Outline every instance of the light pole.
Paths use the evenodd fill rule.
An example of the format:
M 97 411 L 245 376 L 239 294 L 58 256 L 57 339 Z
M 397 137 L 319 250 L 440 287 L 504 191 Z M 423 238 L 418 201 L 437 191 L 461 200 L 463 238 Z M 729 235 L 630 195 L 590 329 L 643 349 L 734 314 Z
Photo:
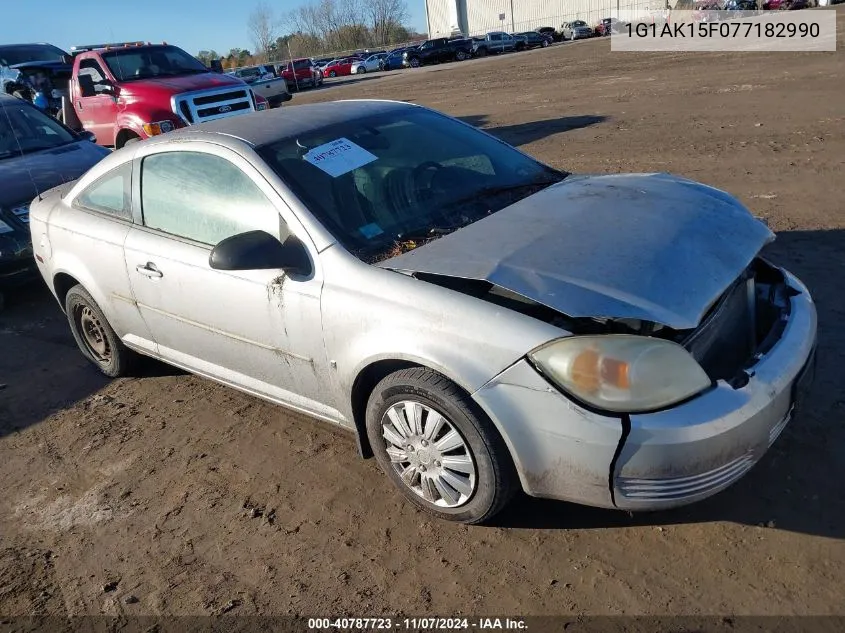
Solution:
M 515 26 L 514 7 L 514 0 L 510 0 L 510 11 L 512 23 L 512 32 L 516 31 L 515 30 Z

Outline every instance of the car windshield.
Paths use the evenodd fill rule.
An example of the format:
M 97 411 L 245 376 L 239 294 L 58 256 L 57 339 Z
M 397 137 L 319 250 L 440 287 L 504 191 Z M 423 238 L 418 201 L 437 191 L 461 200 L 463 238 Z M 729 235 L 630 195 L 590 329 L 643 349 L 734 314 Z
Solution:
M 298 60 L 294 62 L 293 66 L 295 70 L 299 70 L 309 68 L 311 64 L 310 60 L 304 59 L 306 60 Z
M 496 139 L 455 120 L 425 109 L 402 109 L 376 116 L 354 119 L 260 147 L 259 152 L 267 163 L 346 249 L 367 262 L 379 261 L 483 218 L 566 177 L 567 173 L 552 169 Z
M 204 73 L 208 72 L 207 68 L 198 60 L 176 46 L 163 45 L 154 47 L 128 48 L 104 52 L 102 57 L 116 79 L 121 82 L 159 77 L 165 77 Z
M 576 21 L 572 23 L 573 28 L 574 27 L 583 27 L 587 26 L 586 22 L 582 21 Z
M 10 66 L 28 62 L 60 62 L 66 53 L 60 49 L 54 46 L 45 44 L 34 44 L 32 45 L 6 46 L 0 46 L 0 65 Z
M 25 154 L 53 148 L 75 142 L 79 140 L 73 134 L 54 120 L 28 104 L 18 103 L 6 103 L 0 100 L 0 160 L 17 157 Z

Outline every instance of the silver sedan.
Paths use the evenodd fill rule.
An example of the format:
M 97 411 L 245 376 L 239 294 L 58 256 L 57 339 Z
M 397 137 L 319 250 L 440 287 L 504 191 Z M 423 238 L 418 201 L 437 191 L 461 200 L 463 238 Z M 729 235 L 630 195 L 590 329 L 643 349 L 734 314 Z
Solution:
M 126 375 L 140 353 L 346 428 L 356 435 L 361 456 L 374 456 L 392 482 L 415 504 L 443 519 L 481 523 L 496 514 L 519 487 L 530 495 L 627 510 L 653 510 L 691 503 L 727 487 L 752 468 L 789 422 L 812 374 L 817 314 L 807 289 L 793 275 L 759 257 L 774 235 L 732 196 L 710 187 L 666 174 L 584 176 L 551 168 L 484 132 L 427 108 L 395 102 L 350 101 L 299 106 L 216 121 L 165 135 L 116 151 L 76 182 L 56 189 L 31 204 L 31 232 L 39 271 L 68 316 L 70 328 L 83 354 L 108 376 Z

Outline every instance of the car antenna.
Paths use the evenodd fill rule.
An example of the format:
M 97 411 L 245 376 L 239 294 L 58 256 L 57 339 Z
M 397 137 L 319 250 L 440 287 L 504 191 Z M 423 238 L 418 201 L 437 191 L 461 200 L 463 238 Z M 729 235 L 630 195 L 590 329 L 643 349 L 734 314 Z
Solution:
M 9 124 L 9 131 L 14 137 L 18 147 L 21 156 L 24 155 L 23 149 L 18 136 L 15 132 L 6 104 L 0 99 L 0 109 L 2 109 L 3 113 Z M 40 190 L 34 178 L 30 167 L 27 165 L 26 169 L 30 179 L 31 180 L 37 195 L 36 196 L 40 202 L 42 199 Z

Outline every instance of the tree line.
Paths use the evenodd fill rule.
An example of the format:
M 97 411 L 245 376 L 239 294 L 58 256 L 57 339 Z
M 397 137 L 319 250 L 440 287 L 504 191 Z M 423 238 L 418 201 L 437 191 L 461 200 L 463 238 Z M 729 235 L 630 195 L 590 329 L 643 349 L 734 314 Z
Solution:
M 409 15 L 406 0 L 314 0 L 280 16 L 267 2 L 261 2 L 249 15 L 247 25 L 253 46 L 253 50 L 234 48 L 222 56 L 213 50 L 201 50 L 196 56 L 208 66 L 212 59 L 220 59 L 225 69 L 301 57 L 311 57 L 329 53 L 371 48 L 380 48 L 424 38 L 406 25 Z

